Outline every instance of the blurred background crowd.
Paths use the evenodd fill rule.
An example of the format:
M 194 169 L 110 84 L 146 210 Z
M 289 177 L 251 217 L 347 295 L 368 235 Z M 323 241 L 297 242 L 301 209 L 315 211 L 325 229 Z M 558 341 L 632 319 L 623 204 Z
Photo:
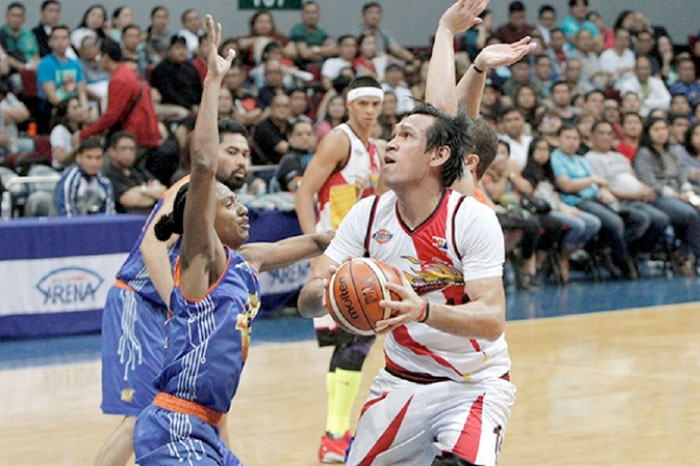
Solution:
M 483 22 L 456 39 L 457 69 L 461 75 L 484 46 L 500 42 L 511 43 L 529 35 L 538 47 L 513 66 L 490 70 L 480 115 L 497 128 L 500 138 L 497 158 L 483 175 L 479 186 L 499 216 L 506 235 L 511 285 L 531 290 L 550 280 L 562 284 L 573 278 L 635 278 L 642 274 L 695 274 L 700 263 L 700 159 L 700 44 L 693 35 L 686 44 L 674 44 L 663 25 L 654 25 L 642 11 L 624 10 L 615 17 L 602 17 L 584 0 L 539 6 L 534 24 L 528 24 L 525 1 L 502 3 L 509 12 L 505 24 L 495 24 L 493 12 L 482 13 Z M 3 217 L 149 212 L 168 186 L 187 172 L 189 142 L 207 68 L 199 52 L 203 37 L 201 13 L 194 9 L 183 10 L 176 18 L 166 5 L 153 7 L 148 24 L 139 26 L 129 5 L 108 12 L 101 4 L 88 7 L 81 18 L 63 18 L 59 1 L 41 2 L 39 25 L 26 24 L 26 6 L 18 1 L 8 4 L 0 34 L 0 187 Z M 319 3 L 303 1 L 299 22 L 288 31 L 278 31 L 272 11 L 258 10 L 250 15 L 248 30 L 223 40 L 221 52 L 233 47 L 238 54 L 219 99 L 219 117 L 237 120 L 249 129 L 252 164 L 241 196 L 250 206 L 293 210 L 293 193 L 319 141 L 346 118 L 344 89 L 355 76 L 372 76 L 381 82 L 385 93 L 382 112 L 372 134 L 378 142 L 391 140 L 392 125 L 423 100 L 431 45 L 400 44 L 382 24 L 382 5 L 373 2 L 357 5 L 357 23 L 331 35 L 324 29 Z

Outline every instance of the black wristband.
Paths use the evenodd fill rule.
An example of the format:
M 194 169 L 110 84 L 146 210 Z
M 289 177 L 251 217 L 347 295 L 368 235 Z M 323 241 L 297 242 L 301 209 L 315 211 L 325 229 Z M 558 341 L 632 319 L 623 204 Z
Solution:
M 420 323 L 424 323 L 428 320 L 430 312 L 430 306 L 429 301 L 425 300 L 426 305 L 425 312 L 425 316 L 420 320 L 416 322 Z
M 484 70 L 482 70 L 476 66 L 477 65 L 473 63 L 472 66 L 475 71 L 480 74 L 484 74 Z

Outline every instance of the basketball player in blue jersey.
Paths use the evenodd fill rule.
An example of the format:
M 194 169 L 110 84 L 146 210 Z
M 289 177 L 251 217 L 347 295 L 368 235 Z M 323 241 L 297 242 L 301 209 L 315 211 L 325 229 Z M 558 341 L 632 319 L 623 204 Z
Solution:
M 153 380 L 163 367 L 166 335 L 165 323 L 173 284 L 172 270 L 180 249 L 180 235 L 173 235 L 165 242 L 158 241 L 154 232 L 158 221 L 171 213 L 179 189 L 187 184 L 187 177 L 171 187 L 153 209 L 135 245 L 117 276 L 117 281 L 109 291 L 103 315 L 102 334 L 102 385 L 103 395 L 102 408 L 104 413 L 124 415 L 123 419 L 101 448 L 96 460 L 97 465 L 124 466 L 133 451 L 133 430 L 137 415 L 151 403 L 156 393 Z M 218 122 L 218 160 L 216 178 L 234 191 L 243 185 L 250 162 L 250 151 L 245 127 L 232 120 L 223 119 Z M 240 251 L 241 256 L 258 265 L 258 271 L 275 269 L 322 252 L 330 240 L 331 234 L 323 233 L 299 239 L 292 238 L 275 243 L 246 244 Z
M 267 245 L 246 248 L 247 259 L 235 252 L 248 237 L 247 209 L 239 203 L 231 190 L 216 181 L 217 159 L 217 129 L 216 120 L 219 88 L 234 56 L 231 50 L 225 60 L 217 54 L 216 47 L 220 41 L 221 25 L 214 30 L 213 18 L 206 16 L 207 34 L 211 39 L 207 48 L 208 71 L 194 133 L 190 184 L 178 190 L 172 212 L 161 218 L 155 228 L 158 239 L 167 240 L 174 234 L 181 235 L 180 255 L 176 261 L 170 306 L 173 316 L 168 325 L 168 342 L 164 366 L 156 380 L 157 394 L 152 404 L 140 414 L 135 427 L 134 444 L 137 462 L 144 465 L 187 464 L 224 465 L 224 454 L 220 447 L 218 426 L 236 391 L 248 350 L 251 322 L 260 307 L 256 268 L 262 270 L 297 260 L 298 256 L 309 256 L 320 251 L 326 241 L 317 236 L 303 236 L 284 240 L 285 246 Z

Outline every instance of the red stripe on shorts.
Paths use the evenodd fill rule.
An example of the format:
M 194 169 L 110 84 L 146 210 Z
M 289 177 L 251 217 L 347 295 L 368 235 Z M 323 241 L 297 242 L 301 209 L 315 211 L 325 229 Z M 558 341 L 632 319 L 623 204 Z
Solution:
M 452 450 L 453 453 L 463 458 L 472 463 L 476 461 L 480 440 L 482 425 L 483 394 L 477 398 L 472 405 L 467 419 L 460 435 L 455 445 Z
M 396 436 L 408 409 L 413 397 L 411 396 L 398 414 L 380 437 L 372 448 L 359 464 L 358 466 L 371 466 L 372 463 L 379 454 L 387 450 L 393 442 Z
M 385 399 L 388 394 L 388 392 L 383 392 L 383 394 L 379 397 L 372 400 L 370 400 L 366 402 L 361 410 L 361 416 L 364 415 L 365 411 L 371 407 L 373 405 Z

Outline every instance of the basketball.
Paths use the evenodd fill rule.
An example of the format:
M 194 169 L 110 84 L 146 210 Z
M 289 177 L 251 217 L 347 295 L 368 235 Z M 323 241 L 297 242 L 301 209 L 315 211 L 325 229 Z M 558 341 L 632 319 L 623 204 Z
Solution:
M 356 258 L 342 264 L 330 278 L 328 287 L 326 291 L 326 305 L 331 316 L 338 325 L 347 332 L 359 335 L 370 336 L 376 333 L 376 323 L 391 316 L 391 309 L 379 306 L 380 300 L 401 300 L 397 294 L 386 289 L 384 285 L 389 282 L 401 285 L 401 278 L 392 268 L 380 261 L 367 258 Z

